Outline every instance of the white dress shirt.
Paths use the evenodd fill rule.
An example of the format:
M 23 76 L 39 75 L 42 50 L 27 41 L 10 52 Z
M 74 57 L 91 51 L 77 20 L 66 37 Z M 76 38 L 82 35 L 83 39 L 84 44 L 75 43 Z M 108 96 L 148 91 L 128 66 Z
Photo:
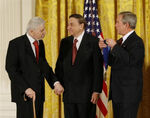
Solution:
M 79 49 L 83 36 L 85 32 L 84 30 L 81 34 L 82 35 L 77 36 L 79 37 L 74 37 L 74 38 L 73 42 L 76 38 L 78 41 L 76 44 L 77 50 Z
M 36 56 L 35 47 L 33 43 L 34 43 L 35 39 L 33 39 L 27 32 L 27 36 L 30 42 L 33 52 L 36 58 Z M 39 40 L 38 43 L 39 45 Z

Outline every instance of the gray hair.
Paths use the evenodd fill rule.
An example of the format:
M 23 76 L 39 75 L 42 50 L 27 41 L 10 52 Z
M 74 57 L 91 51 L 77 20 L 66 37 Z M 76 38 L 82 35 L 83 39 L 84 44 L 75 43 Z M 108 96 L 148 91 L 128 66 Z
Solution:
M 42 18 L 38 17 L 34 17 L 28 22 L 26 31 L 28 32 L 32 29 L 36 29 L 37 27 L 45 24 L 45 22 Z
M 123 12 L 120 12 L 119 15 L 122 15 L 122 20 L 123 24 L 124 24 L 128 23 L 131 29 L 135 29 L 137 21 L 137 18 L 135 14 L 131 12 L 127 11 Z

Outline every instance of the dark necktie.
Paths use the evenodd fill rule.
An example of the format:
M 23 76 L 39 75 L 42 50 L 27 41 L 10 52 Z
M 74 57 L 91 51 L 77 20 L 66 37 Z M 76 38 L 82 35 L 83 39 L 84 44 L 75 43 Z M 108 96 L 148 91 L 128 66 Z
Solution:
M 78 41 L 76 38 L 73 43 L 72 52 L 72 65 L 74 65 L 75 60 L 77 52 L 77 49 L 76 44 Z
M 118 40 L 118 44 L 121 45 L 123 40 L 123 38 L 121 38 Z
M 35 47 L 36 57 L 37 62 L 38 64 L 39 58 L 39 47 L 37 39 L 36 41 L 33 42 L 33 43 Z

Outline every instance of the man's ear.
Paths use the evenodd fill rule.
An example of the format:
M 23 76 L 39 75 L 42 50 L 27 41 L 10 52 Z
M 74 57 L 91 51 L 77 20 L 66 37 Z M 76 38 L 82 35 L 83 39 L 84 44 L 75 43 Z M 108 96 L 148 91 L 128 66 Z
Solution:
M 127 28 L 131 28 L 130 27 L 129 23 L 127 23 L 125 24 Z
M 32 29 L 28 31 L 30 32 L 28 33 L 31 33 L 32 35 L 33 31 Z
M 82 24 L 84 23 L 80 24 L 80 29 L 84 29 L 84 24 Z
M 33 34 L 33 30 L 31 29 L 27 32 L 32 36 Z

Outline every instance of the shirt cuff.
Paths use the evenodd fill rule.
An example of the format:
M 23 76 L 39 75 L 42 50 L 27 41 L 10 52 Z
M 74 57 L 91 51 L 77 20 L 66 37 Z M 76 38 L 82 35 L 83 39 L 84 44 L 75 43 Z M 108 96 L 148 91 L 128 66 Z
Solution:
M 96 94 L 101 94 L 98 92 L 92 92 Z
M 54 83 L 54 88 L 56 84 L 60 83 L 61 82 L 57 81 Z

